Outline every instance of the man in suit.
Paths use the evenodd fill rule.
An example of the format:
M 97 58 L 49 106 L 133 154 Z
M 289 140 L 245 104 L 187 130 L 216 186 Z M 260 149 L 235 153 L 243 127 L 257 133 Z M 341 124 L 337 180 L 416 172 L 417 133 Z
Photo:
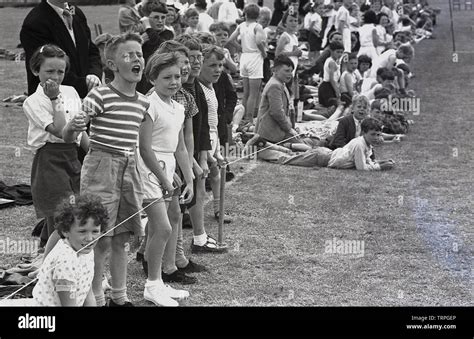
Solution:
M 33 75 L 29 67 L 29 62 L 34 51 L 43 45 L 49 43 L 55 44 L 65 51 L 70 60 L 70 67 L 63 81 L 63 85 L 69 85 L 76 89 L 81 98 L 85 97 L 91 88 L 101 84 L 102 68 L 99 50 L 91 40 L 91 33 L 84 13 L 78 8 L 59 0 L 43 0 L 40 4 L 32 9 L 24 20 L 20 34 L 20 40 L 25 51 L 28 87 L 28 95 L 35 92 L 39 83 L 39 79 Z

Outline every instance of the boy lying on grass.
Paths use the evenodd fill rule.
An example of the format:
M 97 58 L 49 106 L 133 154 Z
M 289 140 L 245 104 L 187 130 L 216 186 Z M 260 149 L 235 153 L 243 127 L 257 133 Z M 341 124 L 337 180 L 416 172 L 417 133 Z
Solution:
M 383 138 L 381 133 L 382 125 L 379 120 L 372 118 L 367 118 L 362 121 L 361 128 L 361 136 L 355 138 L 343 147 L 334 150 L 324 147 L 317 147 L 302 153 L 293 153 L 278 145 L 267 142 L 257 134 L 245 144 L 247 150 L 251 145 L 256 144 L 259 148 L 258 158 L 279 164 L 306 167 L 314 167 L 314 166 L 335 168 L 340 169 L 349 169 L 354 168 L 358 170 L 370 171 L 381 170 L 388 170 L 393 168 L 395 163 L 392 159 L 374 161 L 370 158 L 373 152 L 373 145 L 377 145 L 383 142 Z

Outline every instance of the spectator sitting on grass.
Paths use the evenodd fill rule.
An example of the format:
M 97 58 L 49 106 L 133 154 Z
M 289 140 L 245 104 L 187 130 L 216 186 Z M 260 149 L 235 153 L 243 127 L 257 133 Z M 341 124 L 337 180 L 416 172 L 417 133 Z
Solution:
M 378 69 L 376 79 L 370 78 L 364 78 L 361 89 L 362 93 L 361 94 L 367 97 L 371 101 L 375 99 L 375 92 L 383 88 L 390 88 L 394 82 L 395 78 L 394 73 L 388 68 L 384 67 Z
M 343 147 L 353 139 L 361 135 L 361 123 L 368 115 L 370 107 L 369 101 L 364 95 L 358 95 L 354 97 L 352 105 L 352 111 L 350 115 L 346 116 L 340 120 L 335 134 L 333 139 L 330 144 L 329 148 L 334 149 L 338 148 Z
M 379 145 L 382 141 L 381 130 L 382 126 L 381 122 L 372 118 L 365 118 L 361 125 L 361 136 L 353 139 L 345 146 L 334 150 L 324 147 L 317 147 L 298 154 L 275 150 L 270 151 L 266 150 L 259 152 L 259 158 L 265 160 L 279 164 L 306 167 L 327 167 L 341 169 L 349 169 L 353 168 L 366 171 L 385 170 L 392 169 L 394 165 L 393 159 L 375 161 L 372 159 L 373 149 L 373 145 Z
M 355 72 L 356 68 L 357 70 L 358 62 L 357 56 L 355 53 L 351 53 L 348 58 L 348 62 L 346 65 L 346 70 L 342 73 L 339 84 L 340 84 L 341 99 L 344 103 L 346 108 L 351 105 L 353 96 L 357 93 L 356 88 L 357 83 L 361 80 Z
M 302 138 L 298 137 L 298 133 L 292 126 L 290 118 L 290 111 L 291 98 L 286 85 L 292 78 L 292 74 L 294 65 L 290 58 L 283 55 L 278 55 L 274 61 L 273 74 L 272 78 L 268 81 L 263 91 L 258 114 L 256 126 L 256 132 L 263 139 L 272 143 L 278 143 L 288 140 L 290 145 L 295 144 L 303 144 L 301 150 L 306 150 L 319 145 L 319 141 L 311 138 Z
M 61 238 L 43 262 L 38 275 L 38 281 L 33 290 L 34 303 L 38 306 L 97 306 L 91 286 L 94 275 L 94 254 L 93 250 L 99 237 L 105 230 L 108 218 L 108 211 L 102 204 L 98 196 L 88 194 L 74 197 L 74 199 L 66 198 L 58 208 L 55 217 L 56 228 Z

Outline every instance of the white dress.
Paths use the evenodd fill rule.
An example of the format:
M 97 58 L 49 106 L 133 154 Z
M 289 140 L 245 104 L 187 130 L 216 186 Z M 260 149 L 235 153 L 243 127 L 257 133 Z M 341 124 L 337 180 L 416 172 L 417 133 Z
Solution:
M 33 290 L 33 297 L 36 303 L 40 306 L 62 306 L 57 292 L 62 291 L 67 291 L 75 294 L 76 306 L 83 306 L 85 300 L 91 288 L 94 274 L 94 252 L 84 253 L 79 252 L 79 254 L 72 248 L 67 239 L 61 239 L 51 251 L 45 259 L 40 269 L 38 276 L 38 281 Z
M 369 56 L 373 61 L 378 55 L 378 54 L 375 47 L 373 43 L 373 33 L 374 29 L 376 29 L 374 24 L 364 24 L 363 26 L 359 28 L 359 34 L 361 47 L 358 53 L 358 56 L 365 55 Z

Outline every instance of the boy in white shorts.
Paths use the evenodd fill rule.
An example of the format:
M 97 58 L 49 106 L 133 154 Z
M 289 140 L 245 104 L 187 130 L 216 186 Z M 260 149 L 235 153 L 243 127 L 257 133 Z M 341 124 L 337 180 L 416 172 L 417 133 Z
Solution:
M 244 13 L 246 21 L 240 24 L 232 34 L 229 39 L 229 43 L 236 39 L 240 35 L 242 51 L 240 59 L 240 74 L 243 79 L 243 104 L 247 115 L 242 119 L 246 122 L 253 122 L 253 115 L 257 106 L 261 84 L 263 77 L 263 63 L 266 56 L 265 41 L 265 34 L 262 27 L 257 21 L 260 11 L 259 7 L 255 4 L 247 4 L 244 9 Z

